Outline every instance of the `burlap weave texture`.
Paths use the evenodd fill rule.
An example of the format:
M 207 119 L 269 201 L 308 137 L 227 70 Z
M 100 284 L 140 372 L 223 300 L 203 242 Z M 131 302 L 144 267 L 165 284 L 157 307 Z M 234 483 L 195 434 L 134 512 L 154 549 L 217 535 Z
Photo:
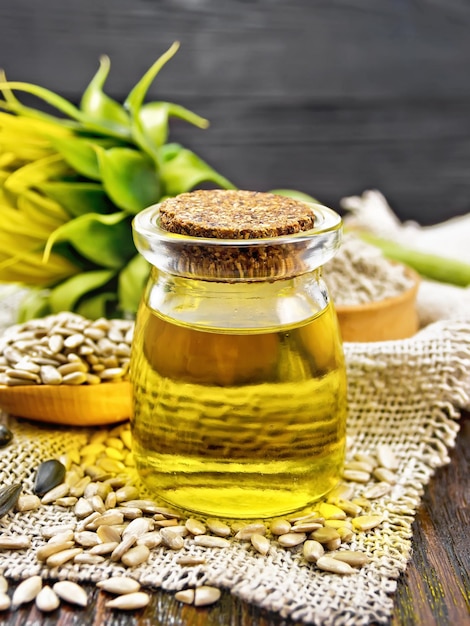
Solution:
M 34 546 L 28 550 L 0 552 L 0 572 L 9 577 L 20 579 L 33 574 L 86 581 L 95 581 L 113 574 L 127 572 L 147 585 L 171 591 L 202 583 L 224 587 L 242 599 L 290 618 L 319 626 L 387 623 L 391 615 L 396 579 L 405 568 L 411 551 L 412 522 L 424 488 L 436 468 L 449 461 L 448 453 L 457 436 L 459 409 L 468 405 L 470 388 L 470 323 L 465 321 L 443 321 L 432 324 L 409 340 L 363 344 L 345 343 L 348 378 L 349 419 L 348 430 L 350 457 L 356 451 L 373 452 L 379 443 L 391 444 L 400 460 L 398 481 L 389 494 L 374 502 L 373 510 L 385 517 L 381 526 L 369 532 L 358 534 L 350 545 L 351 549 L 364 550 L 371 558 L 371 562 L 352 576 L 344 577 L 319 571 L 302 559 L 301 549 L 284 549 L 273 542 L 267 556 L 258 555 L 248 543 L 232 541 L 230 548 L 212 549 L 197 547 L 187 540 L 186 553 L 206 556 L 206 564 L 188 568 L 177 564 L 178 553 L 162 548 L 152 550 L 149 561 L 129 571 L 121 565 L 107 561 L 95 566 L 66 564 L 58 570 L 46 570 L 35 558 L 35 549 L 45 543 L 40 531 L 47 526 L 77 522 L 72 514 L 50 504 L 30 513 L 12 513 L 0 520 L 0 532 L 8 534 L 30 534 Z M 58 456 L 69 449 L 82 447 L 91 431 L 43 426 L 9 418 L 15 434 L 14 442 L 0 452 L 0 485 L 22 480 L 25 492 L 30 492 L 35 469 L 42 460 Z M 358 495 L 364 486 L 357 485 Z

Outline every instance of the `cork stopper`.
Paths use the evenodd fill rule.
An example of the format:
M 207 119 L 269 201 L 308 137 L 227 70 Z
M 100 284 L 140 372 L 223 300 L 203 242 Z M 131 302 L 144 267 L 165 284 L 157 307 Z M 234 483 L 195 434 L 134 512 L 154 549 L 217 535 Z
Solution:
M 176 197 L 167 199 L 160 204 L 160 226 L 168 232 L 196 237 L 224 239 L 251 239 L 268 238 L 308 231 L 314 227 L 315 216 L 313 208 L 306 203 L 284 196 L 254 191 L 232 190 L 200 190 L 192 192 L 184 193 Z

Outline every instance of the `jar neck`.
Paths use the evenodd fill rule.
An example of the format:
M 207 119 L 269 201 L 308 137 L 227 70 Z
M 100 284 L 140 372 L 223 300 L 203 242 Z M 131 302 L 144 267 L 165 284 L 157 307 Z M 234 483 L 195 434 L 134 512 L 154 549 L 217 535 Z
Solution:
M 214 331 L 264 331 L 268 328 L 284 328 L 306 323 L 325 309 L 329 302 L 328 290 L 321 276 L 321 268 L 295 277 L 261 282 L 231 282 L 203 280 L 177 276 L 153 267 L 145 295 L 146 306 L 161 316 L 178 324 Z

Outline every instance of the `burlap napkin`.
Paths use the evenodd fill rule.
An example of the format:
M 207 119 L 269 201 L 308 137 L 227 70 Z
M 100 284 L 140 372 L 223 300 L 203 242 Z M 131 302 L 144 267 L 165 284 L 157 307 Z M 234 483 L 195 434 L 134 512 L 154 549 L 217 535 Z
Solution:
M 29 534 L 32 538 L 32 549 L 16 551 L 0 550 L 0 572 L 17 580 L 34 574 L 85 581 L 96 581 L 126 571 L 146 585 L 171 591 L 204 583 L 225 588 L 244 600 L 291 618 L 320 626 L 385 623 L 390 619 L 397 576 L 405 569 L 411 550 L 412 524 L 423 490 L 436 468 L 448 462 L 448 453 L 457 437 L 459 409 L 469 402 L 470 376 L 470 322 L 443 320 L 430 325 L 409 340 L 365 344 L 345 343 L 349 388 L 349 457 L 357 450 L 373 453 L 379 444 L 391 444 L 399 459 L 398 480 L 390 493 L 374 502 L 373 509 L 385 519 L 380 526 L 370 531 L 357 534 L 349 548 L 366 552 L 371 558 L 370 563 L 352 575 L 343 577 L 318 570 L 314 565 L 305 562 L 299 548 L 284 549 L 273 540 L 267 556 L 258 555 L 249 543 L 232 540 L 229 548 L 218 549 L 198 547 L 186 538 L 186 553 L 205 556 L 206 563 L 185 568 L 176 562 L 180 553 L 161 547 L 152 550 L 149 561 L 128 571 L 124 566 L 107 561 L 95 566 L 68 564 L 49 572 L 36 559 L 35 550 L 45 542 L 41 533 L 45 527 L 77 521 L 71 512 L 50 504 L 30 513 L 10 513 L 0 520 L 0 532 L 6 534 Z M 0 451 L 0 485 L 22 480 L 26 492 L 31 490 L 35 468 L 43 460 L 83 446 L 91 431 L 47 427 L 10 418 L 10 424 L 15 434 L 14 442 Z M 358 495 L 365 486 L 357 484 Z

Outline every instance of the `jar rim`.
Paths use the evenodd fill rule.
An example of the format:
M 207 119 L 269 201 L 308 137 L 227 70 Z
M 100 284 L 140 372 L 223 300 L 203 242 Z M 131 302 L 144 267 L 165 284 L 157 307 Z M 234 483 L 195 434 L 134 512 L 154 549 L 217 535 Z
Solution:
M 176 243 L 209 246 L 237 246 L 250 247 L 285 244 L 290 242 L 308 240 L 315 236 L 340 229 L 342 225 L 342 218 L 337 212 L 319 203 L 301 201 L 315 209 L 315 226 L 311 229 L 291 234 L 260 238 L 221 238 L 196 236 L 170 232 L 162 228 L 159 223 L 160 219 L 159 203 L 152 205 L 138 213 L 133 220 L 133 227 L 140 235 L 149 238 L 155 238 L 168 243 Z
M 311 229 L 290 234 L 263 238 L 231 239 L 204 237 L 169 232 L 160 227 L 159 220 L 159 204 L 153 205 L 137 214 L 132 222 L 135 245 L 142 256 L 156 268 L 180 276 L 211 281 L 252 282 L 290 278 L 315 270 L 333 257 L 340 246 L 342 230 L 342 218 L 333 210 L 318 203 L 306 203 L 313 207 L 315 213 L 316 225 Z

